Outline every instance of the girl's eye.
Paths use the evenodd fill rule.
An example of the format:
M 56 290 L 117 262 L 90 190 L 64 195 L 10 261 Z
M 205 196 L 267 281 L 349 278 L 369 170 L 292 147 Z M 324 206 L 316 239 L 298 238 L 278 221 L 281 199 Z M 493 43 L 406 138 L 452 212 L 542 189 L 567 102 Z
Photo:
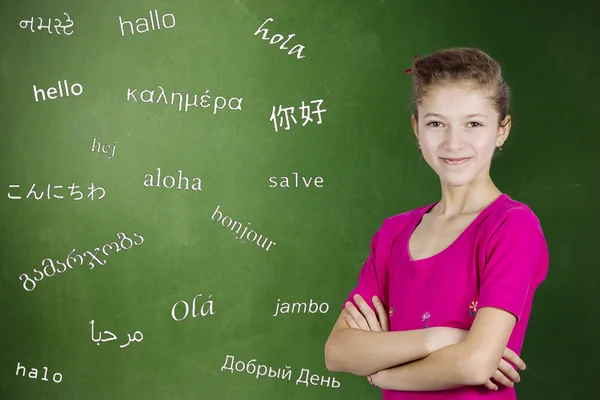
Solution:
M 471 124 L 475 124 L 476 125 L 471 127 L 475 127 L 484 126 L 478 122 L 472 121 L 473 122 L 469 122 L 467 125 Z
M 426 126 L 438 127 L 442 125 L 441 124 L 439 121 L 432 121 L 428 123 L 427 122 Z

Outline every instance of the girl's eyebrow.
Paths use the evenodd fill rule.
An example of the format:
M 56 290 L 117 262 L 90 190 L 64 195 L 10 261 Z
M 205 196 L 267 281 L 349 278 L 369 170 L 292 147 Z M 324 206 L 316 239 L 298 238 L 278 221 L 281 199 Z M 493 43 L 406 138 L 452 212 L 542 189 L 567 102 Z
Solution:
M 470 118 L 478 116 L 483 118 L 487 118 L 487 116 L 479 113 L 474 113 L 476 114 L 470 114 L 465 116 L 466 118 Z M 434 116 L 440 118 L 445 118 L 443 115 L 435 113 L 428 113 L 424 115 L 423 118 L 430 116 Z

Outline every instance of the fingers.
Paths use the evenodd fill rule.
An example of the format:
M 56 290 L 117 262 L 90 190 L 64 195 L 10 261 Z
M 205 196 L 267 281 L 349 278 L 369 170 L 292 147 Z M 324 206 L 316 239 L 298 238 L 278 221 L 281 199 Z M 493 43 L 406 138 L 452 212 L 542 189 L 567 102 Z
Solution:
M 379 299 L 377 296 L 373 296 L 372 300 L 376 311 L 378 320 L 382 330 L 387 332 L 388 330 L 389 332 L 389 320 L 388 313 L 383 304 Z
M 369 326 L 371 331 L 380 331 L 382 330 L 379 322 L 375 313 L 363 298 L 358 293 L 354 297 L 355 302 L 356 302 L 365 318 Z
M 361 329 L 359 325 L 356 322 L 352 316 L 353 315 L 350 315 L 346 317 L 346 321 L 348 324 L 350 328 L 355 329 Z
M 519 373 L 515 370 L 513 366 L 503 359 L 501 359 L 498 370 L 500 372 L 508 379 L 512 382 L 520 382 L 520 377 Z
M 526 365 L 524 362 L 515 352 L 508 348 L 505 348 L 503 356 L 503 358 L 512 363 L 518 368 L 522 370 L 526 370 Z
M 494 391 L 498 390 L 498 386 L 492 382 L 492 381 L 488 379 L 486 383 L 483 385 L 487 388 Z
M 352 318 L 360 329 L 370 331 L 369 325 L 368 324 L 365 318 L 361 312 L 355 307 L 353 303 L 349 302 L 346 302 L 345 308 L 349 313 Z
M 498 384 L 502 385 L 506 387 L 513 387 L 514 385 L 515 384 L 500 371 L 498 369 L 493 376 L 492 379 Z

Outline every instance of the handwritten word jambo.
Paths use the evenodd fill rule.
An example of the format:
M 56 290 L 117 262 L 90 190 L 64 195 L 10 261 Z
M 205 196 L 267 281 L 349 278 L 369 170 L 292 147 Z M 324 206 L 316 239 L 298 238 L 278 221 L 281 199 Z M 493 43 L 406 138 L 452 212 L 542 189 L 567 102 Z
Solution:
M 292 313 L 301 313 L 305 314 L 307 313 L 314 314 L 318 312 L 322 314 L 327 313 L 329 309 L 329 305 L 326 303 L 322 303 L 314 302 L 311 298 L 309 304 L 305 302 L 297 302 L 291 303 L 291 312 L 290 309 L 290 303 L 284 302 L 280 304 L 281 300 L 278 298 L 275 313 L 273 316 L 274 317 L 281 314 Z
M 53 277 L 56 273 L 60 274 L 63 273 L 68 269 L 73 269 L 72 263 L 78 262 L 81 267 L 84 263 L 84 257 L 89 257 L 89 262 L 90 270 L 94 268 L 96 262 L 101 266 L 105 265 L 107 261 L 98 259 L 100 250 L 106 257 L 110 256 L 108 250 L 112 251 L 114 246 L 117 253 L 122 250 L 128 250 L 134 246 L 140 246 L 144 243 L 144 238 L 136 233 L 132 234 L 135 238 L 139 239 L 139 243 L 129 238 L 124 233 L 120 232 L 116 234 L 119 242 L 115 241 L 110 242 L 100 247 L 95 248 L 93 251 L 85 251 L 83 255 L 77 254 L 74 255 L 75 249 L 70 252 L 64 263 L 60 261 L 55 261 L 60 267 L 55 267 L 53 260 L 49 258 L 42 260 L 41 264 L 43 268 L 42 271 L 33 268 L 33 274 L 38 274 L 31 279 L 28 275 L 24 273 L 19 276 L 19 280 L 23 282 L 23 288 L 27 291 L 33 291 L 37 284 L 35 283 L 40 281 L 45 277 Z
M 59 193 L 64 193 L 63 185 L 54 185 L 48 184 L 47 187 L 46 198 L 49 199 L 53 198 L 58 199 L 64 199 L 65 197 Z M 105 197 L 105 190 L 101 187 L 95 187 L 93 181 L 90 187 L 86 188 L 89 190 L 87 197 L 93 201 L 95 196 L 100 196 L 96 199 L 99 200 Z M 75 201 L 83 200 L 84 196 L 83 192 L 79 191 L 80 186 L 78 186 L 74 183 L 66 188 L 71 190 L 69 194 Z M 25 198 L 28 199 L 33 196 L 38 201 L 44 197 L 44 189 L 39 193 L 35 191 L 36 184 L 34 183 L 31 187 Z M 8 196 L 9 199 L 20 199 L 23 197 L 12 194 L 12 190 L 9 189 Z M 8 188 L 15 189 L 20 188 L 20 185 L 11 184 Z M 55 190 L 51 198 L 51 190 Z
M 147 89 L 140 92 L 139 96 L 141 101 L 145 103 L 153 103 L 157 104 L 164 100 L 164 104 L 176 104 L 175 95 L 179 96 L 179 104 L 178 109 L 182 112 L 183 98 L 182 93 L 176 92 L 171 92 L 171 99 L 169 103 L 163 87 L 159 85 L 160 92 L 155 102 L 154 101 L 154 95 L 156 91 Z M 218 96 L 214 98 L 213 110 L 213 114 L 217 114 L 217 110 L 223 110 L 226 106 L 231 110 L 242 110 L 242 98 L 233 97 L 228 100 L 224 97 Z M 200 96 L 200 106 L 203 108 L 211 108 L 211 101 L 210 90 L 206 90 L 204 95 Z M 193 103 L 189 102 L 191 96 L 189 93 L 185 95 L 185 112 L 187 112 L 189 107 L 193 106 L 198 107 L 198 94 L 193 94 Z M 130 101 L 131 97 L 136 103 L 138 100 L 134 93 L 139 89 L 134 89 L 128 88 L 127 93 L 127 101 Z M 232 106 L 232 101 L 237 103 Z
M 74 32 L 72 28 L 74 24 L 70 17 L 67 13 L 62 13 L 67 17 L 66 21 L 71 23 L 67 25 L 62 25 L 62 21 L 58 18 L 54 18 L 55 23 L 54 28 L 56 34 L 61 35 L 60 29 L 62 29 L 63 34 L 69 36 L 73 34 Z M 31 17 L 31 20 L 24 19 L 20 21 L 19 26 L 24 29 L 30 28 L 31 32 L 35 32 L 34 27 L 34 21 L 33 23 L 35 17 Z M 52 24 L 52 18 L 48 18 L 48 25 L 42 25 L 45 20 L 41 17 L 38 17 L 39 21 L 37 28 L 38 30 L 47 29 L 50 34 L 52 34 L 51 28 Z M 71 31 L 67 33 L 67 29 L 71 29 Z
M 295 107 L 291 106 L 284 108 L 280 104 L 278 109 L 273 105 L 270 121 L 274 122 L 275 132 L 278 132 L 278 128 L 282 127 L 286 130 L 290 130 L 290 121 L 293 121 L 293 125 L 298 123 L 294 115 Z M 299 108 L 301 112 L 301 117 L 303 121 L 302 126 L 304 126 L 310 122 L 314 122 L 310 114 L 317 114 L 317 124 L 322 124 L 321 113 L 328 111 L 320 108 L 324 100 L 320 99 L 310 101 L 310 104 L 316 104 L 316 110 L 312 111 L 309 104 L 305 104 L 304 100 Z
M 100 345 L 100 342 L 105 342 L 110 341 L 117 340 L 117 336 L 112 333 L 113 332 L 108 331 L 100 332 L 100 333 L 97 339 L 94 336 L 94 326 L 95 320 L 89 321 L 91 328 L 91 339 L 98 345 Z M 133 336 L 133 337 L 129 334 L 127 334 L 128 338 L 128 343 L 118 346 L 121 348 L 127 347 L 131 342 L 141 342 L 143 339 L 143 335 L 140 331 L 136 331 Z M 103 334 L 106 335 L 107 338 L 103 338 Z
M 275 369 L 266 365 L 258 364 L 256 359 L 252 359 L 246 363 L 239 361 L 235 362 L 234 356 L 227 355 L 221 371 L 227 370 L 233 373 L 234 369 L 238 372 L 245 372 L 251 375 L 256 374 L 256 379 L 262 376 L 267 376 L 271 378 L 278 378 L 284 380 L 292 380 L 292 372 L 291 367 L 286 365 L 285 368 L 279 368 Z M 296 381 L 296 385 L 301 384 L 305 384 L 307 388 L 309 383 L 314 386 L 324 386 L 334 388 L 339 388 L 341 384 L 333 377 L 320 376 L 316 374 L 310 375 L 310 369 L 302 368 L 299 377 Z M 303 379 L 304 375 L 307 378 Z

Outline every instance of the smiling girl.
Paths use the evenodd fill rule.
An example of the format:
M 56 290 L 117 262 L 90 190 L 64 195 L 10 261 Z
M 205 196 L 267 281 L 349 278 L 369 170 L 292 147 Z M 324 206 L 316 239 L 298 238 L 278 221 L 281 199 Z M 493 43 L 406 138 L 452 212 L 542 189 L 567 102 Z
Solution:
M 516 400 L 514 384 L 520 380 L 517 370 L 526 368 L 524 362 L 519 358 L 535 291 L 545 278 L 548 270 L 548 249 L 538 218 L 527 205 L 513 199 L 496 187 L 489 174 L 493 154 L 508 138 L 512 121 L 508 113 L 509 91 L 497 62 L 480 50 L 469 48 L 455 48 L 440 51 L 415 61 L 412 68 L 414 111 L 410 121 L 424 159 L 440 178 L 441 199 L 434 203 L 387 218 L 372 238 L 370 254 L 359 275 L 358 284 L 351 293 L 325 345 L 325 358 L 328 369 L 367 376 L 372 384 L 383 389 L 383 399 L 407 400 L 412 399 L 495 399 Z

